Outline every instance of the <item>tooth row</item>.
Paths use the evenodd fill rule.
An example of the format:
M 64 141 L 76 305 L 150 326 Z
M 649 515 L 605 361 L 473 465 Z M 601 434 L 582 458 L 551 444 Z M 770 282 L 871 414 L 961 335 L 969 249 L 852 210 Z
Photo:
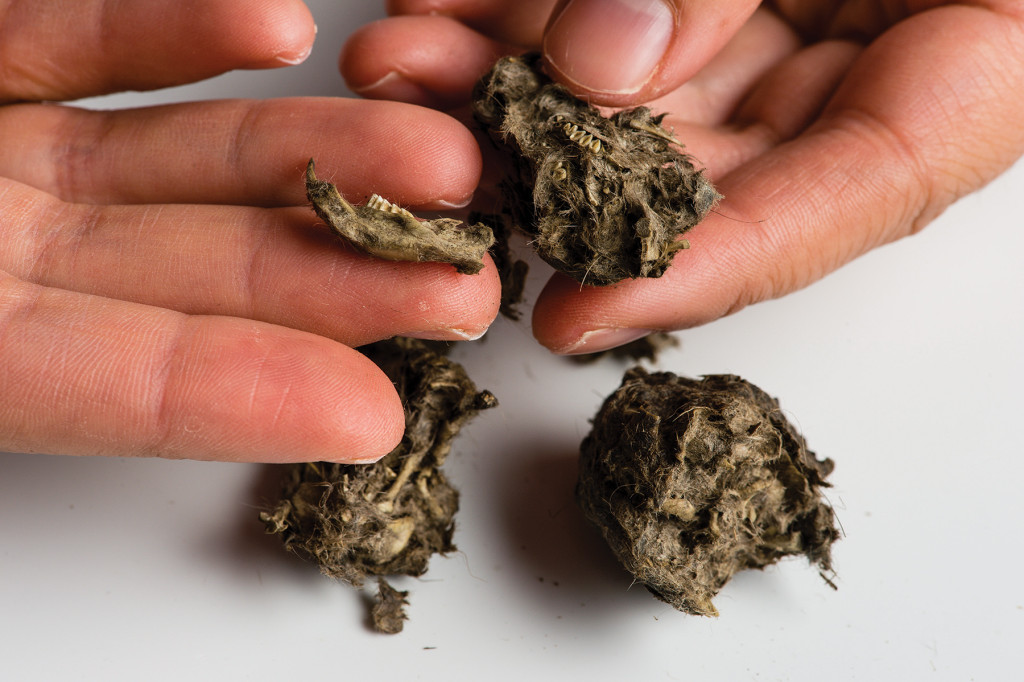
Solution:
M 413 214 L 405 209 L 393 204 L 377 194 L 373 194 L 366 203 L 367 207 L 383 212 L 406 216 L 410 218 L 414 218 Z
M 562 128 L 570 140 L 579 144 L 580 146 L 588 149 L 595 154 L 600 152 L 601 148 L 601 141 L 592 134 L 582 130 L 575 124 L 566 122 Z

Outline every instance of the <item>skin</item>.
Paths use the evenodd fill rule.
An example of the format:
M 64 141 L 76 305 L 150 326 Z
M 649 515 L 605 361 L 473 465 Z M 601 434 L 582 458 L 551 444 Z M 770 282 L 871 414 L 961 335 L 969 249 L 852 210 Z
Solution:
M 311 216 L 301 192 L 302 169 L 313 150 L 324 175 L 355 201 L 375 191 L 406 207 L 437 209 L 467 204 L 480 179 L 482 159 L 472 135 L 449 116 L 396 103 L 331 100 L 221 101 L 118 112 L 87 112 L 49 102 L 128 89 L 151 89 L 187 83 L 236 68 L 275 68 L 302 62 L 314 39 L 312 19 L 299 0 L 182 0 L 164 3 L 39 0 L 1 0 L 0 5 L 0 383 L 0 450 L 68 454 L 144 455 L 237 461 L 372 460 L 388 452 L 402 435 L 402 409 L 387 379 L 351 347 L 397 334 L 454 340 L 482 334 L 498 310 L 498 282 L 491 263 L 479 276 L 459 276 L 445 265 L 380 262 L 341 248 Z M 554 276 L 536 303 L 533 324 L 537 339 L 557 352 L 584 352 L 617 345 L 647 329 L 687 328 L 805 285 L 873 247 L 915 232 L 958 197 L 987 183 L 1023 153 L 1024 9 L 1014 0 L 962 3 L 780 0 L 761 10 L 751 1 L 677 2 L 664 56 L 637 89 L 599 81 L 611 65 L 569 54 L 564 46 L 620 40 L 619 27 L 558 21 L 566 4 L 550 0 L 393 0 L 393 18 L 358 31 L 343 51 L 342 72 L 363 95 L 452 109 L 465 105 L 472 84 L 500 54 L 546 47 L 551 74 L 598 105 L 618 107 L 644 103 L 675 113 L 669 121 L 728 196 L 717 215 L 689 235 L 694 247 L 664 278 L 593 290 Z
M 644 104 L 672 114 L 665 121 L 704 165 L 726 198 L 705 222 L 687 235 L 692 246 L 661 279 L 628 281 L 611 287 L 584 287 L 562 275 L 553 275 L 536 303 L 532 320 L 535 338 L 557 353 L 591 352 L 622 344 L 652 330 L 676 330 L 695 326 L 806 286 L 871 249 L 919 231 L 957 199 L 991 181 L 1024 153 L 1024 6 L 1017 0 L 946 2 L 939 0 L 777 0 L 760 4 L 751 0 L 673 1 L 667 11 L 664 53 L 649 70 L 625 63 L 644 76 L 634 87 L 622 86 L 623 61 L 654 40 L 630 43 L 615 5 L 601 0 L 535 0 L 533 17 L 524 17 L 519 0 L 390 0 L 391 18 L 357 31 L 343 52 L 340 69 L 352 88 L 367 97 L 406 100 L 448 109 L 465 105 L 471 85 L 489 66 L 496 55 L 541 49 L 550 75 L 590 102 L 612 108 Z M 598 19 L 580 19 L 584 3 L 597 7 Z
M 463 126 L 444 114 L 399 103 L 313 99 L 202 102 L 128 111 L 92 112 L 48 102 L 127 89 L 151 89 L 186 83 L 238 68 L 276 68 L 300 62 L 311 50 L 315 30 L 310 13 L 298 0 L 189 0 L 113 3 L 96 0 L 8 0 L 0 2 L 0 246 L 0 451 L 176 457 L 233 461 L 369 461 L 389 452 L 400 440 L 405 417 L 388 378 L 351 347 L 399 334 L 460 340 L 483 333 L 498 311 L 499 285 L 492 262 L 478 276 L 460 276 L 448 265 L 380 262 L 347 249 L 332 238 L 307 207 L 301 178 L 308 158 L 352 200 L 362 202 L 374 191 L 412 208 L 435 209 L 467 204 L 480 178 L 481 160 L 475 140 Z

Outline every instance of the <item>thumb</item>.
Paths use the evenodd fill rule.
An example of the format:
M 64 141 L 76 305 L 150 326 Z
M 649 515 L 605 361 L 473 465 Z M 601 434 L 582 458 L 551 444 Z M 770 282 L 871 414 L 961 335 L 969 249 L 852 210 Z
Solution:
M 614 106 L 633 106 L 651 100 L 676 88 L 690 78 L 724 46 L 760 4 L 759 0 L 715 0 L 704 2 L 689 0 L 563 0 L 555 9 L 545 31 L 543 49 L 549 72 L 577 95 L 599 105 Z

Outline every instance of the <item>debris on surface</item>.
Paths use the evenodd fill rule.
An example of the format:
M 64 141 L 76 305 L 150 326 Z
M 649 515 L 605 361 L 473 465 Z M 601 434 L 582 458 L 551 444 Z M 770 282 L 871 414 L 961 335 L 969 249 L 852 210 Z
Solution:
M 408 604 L 408 592 L 396 590 L 383 578 L 378 578 L 378 592 L 371 610 L 372 621 L 376 630 L 385 634 L 398 634 L 403 630 L 405 621 L 408 617 L 405 612 L 405 608 Z

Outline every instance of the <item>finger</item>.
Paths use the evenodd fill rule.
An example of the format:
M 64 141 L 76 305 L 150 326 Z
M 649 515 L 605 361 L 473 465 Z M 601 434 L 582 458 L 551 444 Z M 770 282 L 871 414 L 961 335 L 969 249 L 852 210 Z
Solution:
M 812 45 L 784 58 L 761 78 L 721 126 L 691 121 L 688 117 L 718 116 L 701 105 L 688 109 L 683 95 L 677 103 L 672 95 L 662 98 L 652 105 L 660 109 L 681 105 L 682 115 L 671 109 L 662 123 L 684 142 L 686 153 L 693 157 L 714 182 L 737 168 L 800 134 L 816 119 L 863 48 L 859 45 L 841 41 L 828 41 Z M 686 84 L 678 90 L 686 90 L 690 84 Z
M 692 250 L 683 252 L 661 280 L 631 281 L 603 289 L 584 288 L 563 278 L 554 278 L 542 293 L 534 310 L 534 332 L 542 344 L 560 352 L 588 352 L 619 344 L 649 329 L 677 329 L 698 325 L 738 310 L 750 303 L 785 294 L 810 283 L 871 248 L 919 230 L 958 197 L 981 186 L 1024 153 L 1024 138 L 1015 124 L 1024 106 L 1024 95 L 1010 84 L 1024 81 L 1024 22 L 976 9 L 951 7 L 923 14 L 896 27 L 863 52 L 815 126 L 795 140 L 738 168 L 719 183 L 727 198 L 718 211 L 691 233 Z M 973 59 L 948 51 L 948 41 L 963 45 Z
M 733 114 L 737 106 L 764 75 L 800 49 L 802 43 L 789 26 L 774 14 L 765 10 L 758 10 L 702 69 L 681 86 L 646 105 L 655 111 L 668 111 L 675 117 L 691 123 L 710 125 L 722 125 Z
M 497 41 L 527 49 L 538 49 L 541 43 L 542 34 L 556 0 L 518 0 L 514 3 L 503 0 L 389 0 L 387 4 L 389 15 L 423 15 L 432 14 L 452 17 Z
M 682 120 L 675 113 L 667 115 L 665 122 L 678 139 L 685 141 L 686 151 L 699 161 L 713 181 L 722 178 L 744 164 L 802 133 L 818 116 L 862 50 L 857 44 L 840 41 L 827 41 L 809 46 L 786 58 L 764 75 L 724 125 L 711 127 Z
M 352 35 L 343 52 L 341 67 L 349 88 L 365 97 L 399 100 L 447 110 L 467 103 L 474 85 L 509 48 L 451 18 L 440 16 L 403 16 L 370 24 Z M 800 43 L 789 27 L 770 12 L 758 11 L 737 34 L 693 79 L 665 96 L 647 105 L 658 111 L 668 111 L 689 123 L 721 124 L 759 77 L 797 49 Z
M 773 9 L 811 40 L 831 39 L 856 41 L 868 43 L 896 24 L 915 14 L 951 4 L 950 0 L 916 0 L 909 2 L 898 0 L 886 0 L 867 2 L 824 3 L 817 0 L 773 0 Z M 1021 7 L 1019 0 L 970 0 L 962 4 L 1020 17 Z
M 310 209 L 259 209 L 239 207 L 173 205 L 101 207 L 61 203 L 25 186 L 9 183 L 3 186 L 4 220 L 0 230 L 0 268 L 32 283 L 163 307 L 191 314 L 213 314 L 246 317 L 316 333 L 355 346 L 399 334 L 449 340 L 464 340 L 481 336 L 496 316 L 501 287 L 491 262 L 477 275 L 458 275 L 450 265 L 427 263 L 392 263 L 355 253 L 323 229 L 313 227 L 317 220 Z
M 62 106 L 26 104 L 0 108 L 0 137 L 8 141 L 0 158 L 0 174 L 33 186 L 73 203 L 214 203 L 269 206 L 306 204 L 302 175 L 310 156 L 328 164 L 341 191 L 357 202 L 377 193 L 400 205 L 440 209 L 467 204 L 479 179 L 481 160 L 473 135 L 454 119 L 434 111 L 392 103 L 324 98 L 211 101 L 123 111 L 88 111 Z
M 788 57 L 763 76 L 738 107 L 729 120 L 732 125 L 741 129 L 754 127 L 766 130 L 768 137 L 777 143 L 794 138 L 808 127 L 819 115 L 863 50 L 863 46 L 855 43 L 835 40 L 816 43 Z
M 400 441 L 404 421 L 402 407 L 388 379 L 358 352 L 317 336 L 255 322 L 223 317 L 192 317 L 144 306 L 31 285 L 0 272 L 0 448 L 7 451 L 91 455 L 146 456 L 219 460 L 279 462 L 320 460 L 365 461 L 384 455 Z
M 924 11 L 940 4 L 946 4 L 949 0 L 918 0 L 912 3 L 883 0 L 879 2 L 823 3 L 812 0 L 777 0 L 773 3 L 774 9 L 813 40 L 824 39 L 843 39 L 869 42 L 890 27 L 908 17 L 911 13 Z
M 555 10 L 543 39 L 543 51 L 551 74 L 578 95 L 596 104 L 611 106 L 632 106 L 655 99 L 675 89 L 694 75 L 731 39 L 759 5 L 759 0 L 724 0 L 712 3 L 698 3 L 678 0 L 563 0 Z
M 316 31 L 311 16 L 301 0 L 186 0 L 174 2 L 113 2 L 86 0 L 70 3 L 59 0 L 10 0 L 0 10 L 0 100 L 61 100 L 122 90 L 146 90 L 200 80 L 234 68 L 262 68 L 300 63 L 310 51 Z
M 507 47 L 475 31 L 454 19 L 442 16 L 400 16 L 372 23 L 355 32 L 349 39 L 341 55 L 340 68 L 347 85 L 354 92 L 368 98 L 397 100 L 447 110 L 468 102 L 474 85 L 490 68 L 498 58 L 509 52 Z

